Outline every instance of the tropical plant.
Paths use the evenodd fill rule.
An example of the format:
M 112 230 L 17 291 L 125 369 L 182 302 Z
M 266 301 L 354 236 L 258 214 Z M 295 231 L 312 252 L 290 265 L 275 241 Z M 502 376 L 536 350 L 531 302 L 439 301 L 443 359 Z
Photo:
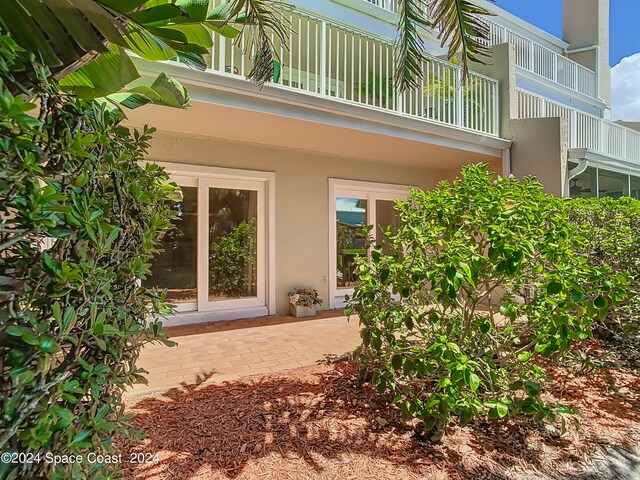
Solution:
M 470 62 L 475 61 L 483 64 L 482 56 L 488 53 L 488 41 L 489 32 L 488 25 L 482 21 L 482 16 L 490 14 L 487 10 L 477 5 L 473 0 L 398 0 L 399 21 L 398 26 L 398 37 L 395 62 L 396 67 L 395 74 L 396 88 L 401 92 L 408 89 L 419 88 L 423 77 L 422 64 L 424 57 L 424 43 L 420 35 L 420 28 L 436 29 L 442 46 L 448 45 L 448 59 L 459 56 L 465 77 L 467 75 Z
M 0 35 L 0 412 L 0 451 L 5 452 L 0 465 L 0 478 L 109 479 L 116 475 L 117 466 L 86 462 L 53 464 L 45 455 L 107 454 L 115 451 L 114 437 L 132 434 L 122 398 L 125 389 L 144 378 L 135 364 L 143 344 L 154 341 L 166 342 L 157 316 L 170 313 L 163 293 L 141 287 L 163 234 L 168 230 L 175 215 L 170 202 L 179 198 L 179 188 L 170 182 L 164 170 L 157 165 L 141 163 L 154 129 L 131 132 L 122 125 L 123 113 L 100 102 L 86 101 L 64 94 L 50 78 L 48 68 L 39 64 L 9 37 Z M 13 72 L 29 75 L 32 92 L 37 92 L 34 103 L 10 92 L 22 90 Z
M 385 77 L 381 75 L 376 75 L 372 69 L 368 73 L 366 82 L 354 85 L 354 94 L 358 97 L 359 101 L 363 101 L 370 104 L 378 106 L 386 107 L 394 97 L 394 92 L 393 79 Z
M 210 287 L 215 294 L 236 297 L 247 295 L 248 290 L 255 286 L 255 277 L 257 234 L 257 227 L 256 218 L 242 222 L 226 233 L 221 235 L 212 242 L 210 248 L 210 265 L 209 269 Z
M 139 75 L 126 50 L 148 60 L 178 60 L 201 69 L 207 67 L 203 56 L 211 46 L 211 32 L 233 39 L 244 26 L 255 27 L 252 35 L 253 67 L 247 77 L 260 83 L 272 80 L 279 64 L 272 39 L 284 40 L 288 25 L 277 9 L 278 0 L 231 0 L 211 10 L 207 0 L 4 0 L 0 23 L 25 48 L 34 54 L 53 70 L 55 78 L 60 79 L 73 72 L 82 72 L 64 80 L 64 87 L 89 99 L 117 92 Z M 459 55 L 465 74 L 471 61 L 482 62 L 481 55 L 487 52 L 488 28 L 481 18 L 487 11 L 470 0 L 398 0 L 399 23 L 394 75 L 396 88 L 400 92 L 421 85 L 424 48 L 420 28 L 438 29 L 442 45 L 448 44 L 448 58 Z M 164 89 L 138 89 L 131 92 L 136 94 L 125 98 L 131 105 L 162 100 Z M 21 84 L 29 85 L 28 79 L 23 78 Z
M 481 84 L 478 78 L 470 76 L 462 77 L 457 68 L 448 66 L 441 68 L 431 68 L 427 77 L 427 83 L 422 92 L 429 97 L 429 103 L 434 109 L 438 109 L 437 114 L 440 120 L 451 121 L 447 116 L 457 114 L 454 106 L 461 102 L 461 111 L 465 117 L 470 114 L 482 116 L 484 112 L 479 98 Z M 456 56 L 449 60 L 454 65 L 461 64 Z
M 249 78 L 258 82 L 270 81 L 274 73 L 274 59 L 273 38 L 284 38 L 286 24 L 274 8 L 275 2 L 268 0 L 232 0 L 210 10 L 208 0 L 3 0 L 0 25 L 24 48 L 52 70 L 53 75 L 64 89 L 86 99 L 101 97 L 117 92 L 140 76 L 128 52 L 152 61 L 177 60 L 200 69 L 205 69 L 207 65 L 204 56 L 212 45 L 212 32 L 232 39 L 241 33 L 239 28 L 247 26 L 255 27 L 252 38 L 255 54 Z M 149 87 L 138 87 L 111 99 L 132 107 L 151 102 L 176 104 L 172 90 L 176 83 L 166 83 L 166 77 L 162 77 Z M 14 74 L 21 85 L 29 89 L 32 85 L 27 71 L 19 71 Z M 187 105 L 185 99 L 179 105 Z
M 629 197 L 623 197 L 616 199 L 607 197 L 599 199 L 591 198 L 565 200 L 564 204 L 567 210 L 569 220 L 578 232 L 586 241 L 579 252 L 588 258 L 588 263 L 595 267 L 608 269 L 615 273 L 628 276 L 631 282 L 628 299 L 616 305 L 602 323 L 602 333 L 606 335 L 617 334 L 627 336 L 640 334 L 640 201 Z
M 517 179 L 494 176 L 485 165 L 469 165 L 462 170 L 462 178 L 451 183 L 443 182 L 431 192 L 413 190 L 408 201 L 397 201 L 396 208 L 401 221 L 396 233 L 387 228 L 382 244 L 373 246 L 369 257 L 357 257 L 357 282 L 346 314 L 357 313 L 361 326 L 362 344 L 357 353 L 366 375 L 379 392 L 387 392 L 405 416 L 419 418 L 429 439 L 439 440 L 453 419 L 464 425 L 477 416 L 495 419 L 523 413 L 540 420 L 572 412 L 567 407 L 547 403 L 540 395 L 544 388 L 545 372 L 539 358 L 564 354 L 573 343 L 590 338 L 596 319 L 605 317 L 610 308 L 626 296 L 627 278 L 588 266 L 586 258 L 577 254 L 582 242 L 567 222 L 564 210 L 556 198 L 544 194 L 541 185 L 529 177 L 521 184 Z

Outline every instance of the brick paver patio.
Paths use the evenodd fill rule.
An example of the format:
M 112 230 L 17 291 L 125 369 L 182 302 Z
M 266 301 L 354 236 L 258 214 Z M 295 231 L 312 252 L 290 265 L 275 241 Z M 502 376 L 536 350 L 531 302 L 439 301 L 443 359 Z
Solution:
M 236 379 L 240 377 L 279 371 L 311 365 L 332 355 L 340 355 L 355 349 L 359 343 L 359 330 L 357 318 L 352 317 L 349 323 L 340 310 L 321 311 L 315 318 L 299 319 L 289 316 L 276 316 L 167 328 L 166 332 L 178 345 L 171 348 L 161 345 L 148 345 L 142 352 L 138 365 L 148 371 L 148 385 L 138 384 L 129 392 L 130 397 L 162 392 L 171 388 Z

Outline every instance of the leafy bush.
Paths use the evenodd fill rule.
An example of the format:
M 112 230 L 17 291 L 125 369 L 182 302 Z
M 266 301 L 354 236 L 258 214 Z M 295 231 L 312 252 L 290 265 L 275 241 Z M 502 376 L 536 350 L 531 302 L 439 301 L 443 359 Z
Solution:
M 52 453 L 62 455 L 114 452 L 113 437 L 128 434 L 129 414 L 125 414 L 122 396 L 128 385 L 143 379 L 135 364 L 142 346 L 149 341 L 166 341 L 154 316 L 171 311 L 164 305 L 164 295 L 142 288 L 139 281 L 149 275 L 149 267 L 159 238 L 170 228 L 173 215 L 169 200 L 179 193 L 159 166 L 140 163 L 154 129 L 132 132 L 120 125 L 124 115 L 98 102 L 85 102 L 61 94 L 47 69 L 34 64 L 9 37 L 0 36 L 0 354 L 2 371 L 0 403 L 0 451 Z M 1 463 L 0 478 L 112 478 L 113 469 L 100 464 L 51 464 L 42 460 L 32 463 Z M 19 68 L 35 81 L 37 96 L 32 103 L 13 93 L 23 87 L 14 81 L 13 72 Z
M 385 248 L 374 246 L 369 258 L 358 259 L 358 280 L 346 313 L 356 312 L 360 318 L 362 343 L 357 353 L 378 392 L 389 392 L 404 415 L 421 419 L 431 440 L 440 440 L 449 421 L 457 420 L 462 426 L 478 415 L 496 419 L 518 414 L 532 415 L 538 420 L 555 418 L 556 413 L 572 413 L 566 406 L 545 404 L 540 395 L 544 388 L 545 371 L 535 360 L 566 351 L 573 342 L 588 339 L 595 318 L 606 316 L 609 307 L 624 296 L 625 282 L 623 275 L 606 280 L 604 274 L 586 264 L 586 258 L 576 255 L 578 238 L 568 226 L 560 201 L 543 193 L 541 185 L 532 179 L 495 178 L 484 165 L 464 167 L 461 180 L 441 183 L 431 192 L 413 190 L 409 200 L 396 202 L 401 224 L 396 233 L 385 231 Z
M 611 310 L 602 326 L 610 332 L 628 335 L 638 335 L 640 326 L 640 201 L 625 196 L 619 199 L 605 198 L 572 199 L 566 202 L 569 221 L 573 224 L 578 232 L 587 240 L 579 251 L 588 258 L 588 264 L 630 276 L 631 282 L 628 299 Z
M 222 235 L 211 244 L 210 253 L 210 286 L 217 294 L 235 297 L 247 294 L 247 289 L 252 287 L 252 281 L 256 278 L 253 270 L 256 265 L 256 253 L 257 229 L 256 218 L 247 221 L 243 221 L 226 234 Z

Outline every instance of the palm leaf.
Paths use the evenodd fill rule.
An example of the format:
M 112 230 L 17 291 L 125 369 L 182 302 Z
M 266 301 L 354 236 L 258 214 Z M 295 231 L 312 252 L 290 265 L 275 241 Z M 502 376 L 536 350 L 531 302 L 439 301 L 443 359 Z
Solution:
M 433 4 L 434 25 L 438 26 L 440 30 L 438 37 L 441 41 L 441 46 L 448 45 L 448 58 L 450 59 L 459 54 L 464 77 L 468 75 L 469 62 L 474 61 L 484 64 L 479 55 L 488 53 L 488 48 L 485 41 L 488 37 L 489 33 L 488 25 L 481 19 L 481 15 L 489 15 L 488 11 L 469 0 L 437 0 Z
M 85 99 L 92 99 L 108 95 L 118 91 L 140 76 L 132 61 L 122 47 L 113 44 L 109 46 L 109 53 L 99 56 L 80 69 L 65 76 L 59 83 L 62 89 Z
M 399 0 L 398 40 L 396 44 L 395 65 L 395 81 L 398 92 L 402 92 L 419 86 L 422 75 L 422 64 L 424 57 L 424 44 L 418 32 L 418 27 L 429 27 L 430 23 L 426 15 L 427 7 L 427 0 Z
M 152 104 L 172 107 L 175 108 L 186 108 L 189 99 L 187 91 L 181 84 L 171 77 L 162 72 L 150 86 L 138 86 L 133 88 L 126 92 L 116 93 L 108 96 L 107 99 L 117 104 L 130 109 L 134 109 L 147 104 Z
M 280 2 L 272 0 L 231 0 L 227 8 L 218 10 L 226 14 L 228 18 L 241 19 L 245 26 L 242 35 L 251 35 L 249 42 L 249 51 L 255 52 L 252 59 L 252 68 L 248 75 L 249 79 L 261 85 L 274 78 L 276 62 L 279 60 L 275 52 L 273 39 L 277 38 L 283 45 L 288 37 L 288 23 L 283 15 L 277 8 Z M 247 25 L 253 27 L 250 32 L 245 31 Z

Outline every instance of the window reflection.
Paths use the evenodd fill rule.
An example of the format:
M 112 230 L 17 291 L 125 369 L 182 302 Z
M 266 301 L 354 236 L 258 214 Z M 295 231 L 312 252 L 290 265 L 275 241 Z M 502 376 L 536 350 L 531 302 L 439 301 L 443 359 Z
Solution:
M 350 198 L 338 197 L 336 201 L 336 244 L 337 259 L 336 278 L 338 288 L 347 288 L 352 287 L 355 283 L 356 277 L 354 261 L 356 256 L 366 254 L 366 237 L 360 233 L 360 229 L 366 224 L 367 216 L 367 200 L 360 198 Z
M 172 206 L 178 213 L 178 219 L 174 221 L 175 228 L 167 233 L 161 241 L 162 252 L 157 254 L 152 262 L 152 276 L 142 283 L 147 287 L 157 287 L 161 289 L 167 289 L 167 300 L 173 303 L 197 302 L 197 187 L 181 187 L 183 198 L 181 202 L 176 203 Z

